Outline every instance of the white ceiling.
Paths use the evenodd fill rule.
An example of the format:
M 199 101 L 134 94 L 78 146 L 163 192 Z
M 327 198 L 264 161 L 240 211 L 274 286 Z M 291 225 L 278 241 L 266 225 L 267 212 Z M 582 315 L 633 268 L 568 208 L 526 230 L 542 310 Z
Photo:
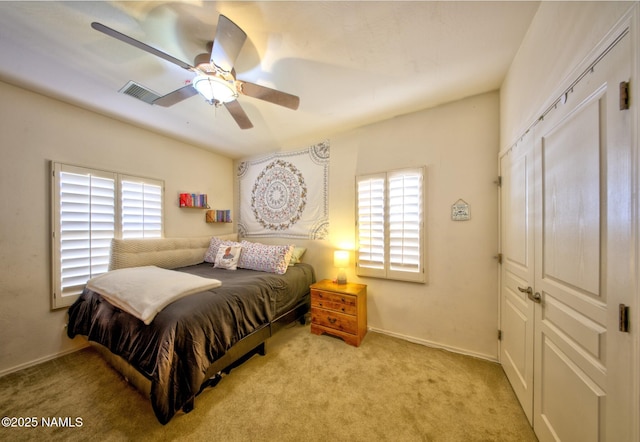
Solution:
M 333 134 L 458 99 L 498 89 L 538 7 L 539 2 L 488 2 L 364 1 L 221 2 L 197 1 L 0 2 L 0 79 L 235 158 L 305 146 L 329 138 Z M 206 42 L 213 39 L 219 14 L 224 14 L 245 31 L 248 37 L 234 66 L 239 78 L 300 96 L 300 108 L 295 111 L 242 95 L 238 99 L 255 128 L 241 131 L 224 107 L 214 108 L 198 95 L 168 108 L 148 104 L 117 92 L 131 79 L 163 96 L 191 81 L 193 73 L 92 29 L 89 23 L 97 21 L 193 65 L 194 56 L 206 51 Z

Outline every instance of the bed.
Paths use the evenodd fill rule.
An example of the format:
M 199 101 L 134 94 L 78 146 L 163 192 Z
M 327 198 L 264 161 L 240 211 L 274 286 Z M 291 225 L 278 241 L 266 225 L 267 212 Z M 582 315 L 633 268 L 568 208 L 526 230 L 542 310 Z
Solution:
M 222 244 L 233 243 L 234 236 L 224 238 L 198 238 L 138 240 L 112 240 L 110 274 L 147 266 L 164 269 L 170 274 L 186 274 L 220 281 L 220 286 L 188 295 L 174 301 L 159 311 L 147 325 L 139 318 L 108 301 L 106 296 L 87 287 L 69 310 L 67 333 L 70 338 L 80 335 L 85 336 L 123 376 L 150 398 L 155 415 L 160 423 L 167 424 L 178 411 L 190 412 L 193 408 L 196 395 L 209 385 L 215 385 L 223 373 L 228 373 L 234 366 L 254 353 L 265 354 L 267 339 L 280 328 L 297 320 L 304 324 L 304 316 L 309 308 L 309 287 L 315 280 L 314 268 L 296 259 L 291 260 L 282 274 L 245 268 L 236 269 L 214 268 L 211 262 L 204 262 L 215 240 Z M 253 245 L 243 242 L 246 251 Z

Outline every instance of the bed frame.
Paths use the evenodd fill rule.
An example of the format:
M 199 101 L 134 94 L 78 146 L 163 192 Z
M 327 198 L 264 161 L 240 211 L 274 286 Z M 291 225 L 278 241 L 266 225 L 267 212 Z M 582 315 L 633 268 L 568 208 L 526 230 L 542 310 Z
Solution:
M 197 238 L 177 238 L 112 240 L 109 270 L 138 266 L 151 265 L 170 269 L 199 264 L 208 248 L 211 237 L 201 237 Z M 225 354 L 210 365 L 198 394 L 206 388 L 215 386 L 220 380 L 223 374 L 229 374 L 231 370 L 256 354 L 266 355 L 266 340 L 287 325 L 297 321 L 304 325 L 306 321 L 306 315 L 310 307 L 310 303 L 307 298 L 294 307 L 245 337 L 232 346 Z M 106 347 L 94 342 L 89 342 L 112 367 L 122 374 L 124 378 L 146 396 L 150 398 L 151 380 L 144 376 L 124 359 L 110 352 Z M 181 408 L 186 414 L 194 409 L 194 397 Z M 217 236 L 223 239 L 237 241 L 237 234 Z

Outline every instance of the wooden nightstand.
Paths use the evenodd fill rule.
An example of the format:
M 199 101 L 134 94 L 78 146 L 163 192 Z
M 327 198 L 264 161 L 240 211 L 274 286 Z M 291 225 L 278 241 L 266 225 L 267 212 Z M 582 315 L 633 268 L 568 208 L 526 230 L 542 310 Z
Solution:
M 367 332 L 367 322 L 366 285 L 353 283 L 338 284 L 330 280 L 322 280 L 310 286 L 311 290 L 311 332 L 318 335 L 325 333 L 340 337 L 349 345 L 359 346 Z

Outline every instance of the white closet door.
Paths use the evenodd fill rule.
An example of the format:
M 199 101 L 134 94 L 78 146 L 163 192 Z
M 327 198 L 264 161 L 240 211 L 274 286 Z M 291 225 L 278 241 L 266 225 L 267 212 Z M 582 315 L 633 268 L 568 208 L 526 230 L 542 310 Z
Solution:
M 636 311 L 638 307 L 637 266 L 637 171 L 633 163 L 637 160 L 633 123 L 637 109 L 621 109 L 621 83 L 632 81 L 632 34 L 625 31 L 611 38 L 605 54 L 573 87 L 522 139 L 500 158 L 501 180 L 501 238 L 502 254 L 500 308 L 502 339 L 500 346 L 500 360 L 518 398 L 540 441 L 633 441 L 637 436 L 637 375 L 633 367 L 639 351 L 634 344 L 637 334 L 632 323 L 629 332 L 620 329 L 620 306 Z
M 634 353 L 629 334 L 618 331 L 618 312 L 620 302 L 628 305 L 633 301 L 634 285 L 632 268 L 634 244 L 632 201 L 632 174 L 631 111 L 619 109 L 619 83 L 630 79 L 630 38 L 626 36 L 574 87 L 565 104 L 550 112 L 535 128 L 535 276 L 533 288 L 540 302 L 534 304 L 534 429 L 540 441 L 630 441 L 632 425 L 632 395 L 631 358 Z
M 501 190 L 501 233 L 502 253 L 500 310 L 501 314 L 501 328 L 500 361 L 530 423 L 533 424 L 533 349 L 534 305 L 528 298 L 527 290 L 533 285 L 534 275 L 534 246 L 533 213 L 534 192 L 533 170 L 533 138 L 530 132 L 520 142 L 500 158 L 500 165 L 502 181 Z

